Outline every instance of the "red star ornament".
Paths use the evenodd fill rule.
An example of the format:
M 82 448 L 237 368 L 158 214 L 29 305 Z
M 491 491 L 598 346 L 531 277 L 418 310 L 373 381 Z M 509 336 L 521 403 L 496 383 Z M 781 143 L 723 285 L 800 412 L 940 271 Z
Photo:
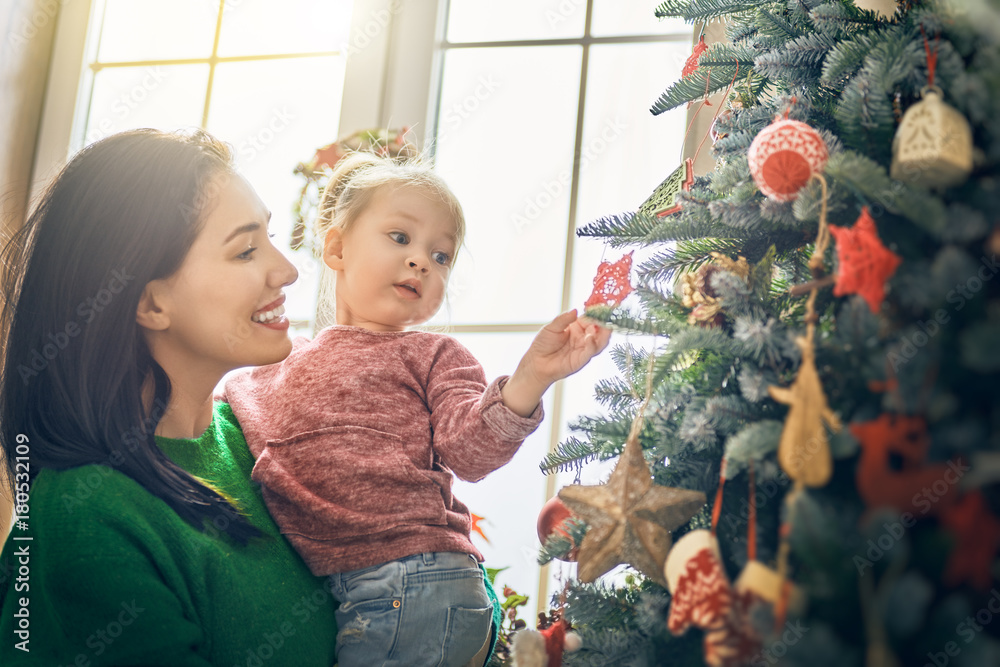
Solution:
M 955 503 L 942 514 L 942 522 L 954 535 L 957 542 L 950 554 L 944 577 L 947 584 L 956 585 L 966 581 L 979 590 L 984 591 L 988 590 L 992 583 L 991 566 L 1000 544 L 1000 521 L 990 512 L 980 492 L 971 492 Z
M 864 298 L 873 313 L 878 313 L 885 293 L 885 282 L 892 276 L 902 260 L 899 256 L 887 249 L 880 240 L 874 220 L 870 215 L 867 207 L 864 207 L 860 216 L 853 227 L 849 228 L 830 225 L 830 232 L 835 238 L 838 257 L 838 273 L 834 291 L 835 296 L 858 294 Z
M 616 307 L 623 301 L 625 297 L 633 291 L 629 278 L 633 252 L 629 252 L 615 263 L 603 262 L 599 265 L 598 272 L 594 279 L 592 293 L 585 303 L 586 308 L 601 305 Z
M 490 541 L 486 536 L 482 528 L 479 524 L 484 520 L 484 517 L 477 515 L 473 513 L 470 513 L 471 519 L 470 533 L 476 533 L 480 535 L 488 544 Z

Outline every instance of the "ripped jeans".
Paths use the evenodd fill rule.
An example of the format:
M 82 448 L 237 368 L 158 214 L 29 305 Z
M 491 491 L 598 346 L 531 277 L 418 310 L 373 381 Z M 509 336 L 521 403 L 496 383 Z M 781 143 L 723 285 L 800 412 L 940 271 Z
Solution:
M 329 575 L 329 583 L 333 596 L 340 604 L 335 614 L 338 625 L 337 654 L 339 667 L 465 666 L 480 651 L 491 636 L 493 606 L 485 588 L 483 572 L 474 556 L 465 553 L 431 552 L 411 556 L 367 568 Z

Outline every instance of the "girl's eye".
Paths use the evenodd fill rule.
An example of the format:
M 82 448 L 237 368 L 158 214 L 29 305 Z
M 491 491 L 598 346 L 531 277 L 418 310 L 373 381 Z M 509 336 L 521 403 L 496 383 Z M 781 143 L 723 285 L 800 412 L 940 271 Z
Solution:
M 248 260 L 252 259 L 253 253 L 258 249 L 255 247 L 249 247 L 248 249 L 238 255 L 237 254 L 237 258 L 241 260 Z
M 268 233 L 268 238 L 274 238 L 276 235 L 276 233 Z
M 399 244 L 404 245 L 408 244 L 408 238 L 406 234 L 401 232 L 390 232 L 389 235 L 391 239 L 395 242 Z
M 450 265 L 450 257 L 447 253 L 441 252 L 435 252 L 433 255 L 434 262 L 435 261 L 441 265 L 446 266 Z

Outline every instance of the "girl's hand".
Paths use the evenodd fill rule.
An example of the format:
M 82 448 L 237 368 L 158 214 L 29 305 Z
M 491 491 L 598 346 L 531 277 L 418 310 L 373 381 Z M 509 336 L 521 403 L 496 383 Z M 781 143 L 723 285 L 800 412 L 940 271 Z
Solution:
M 513 374 L 503 388 L 501 392 L 505 405 L 514 412 L 523 416 L 529 416 L 538 404 L 542 395 L 551 384 L 580 370 L 593 357 L 602 351 L 609 342 L 611 331 L 585 318 L 579 318 L 575 309 L 558 316 L 539 332 Z

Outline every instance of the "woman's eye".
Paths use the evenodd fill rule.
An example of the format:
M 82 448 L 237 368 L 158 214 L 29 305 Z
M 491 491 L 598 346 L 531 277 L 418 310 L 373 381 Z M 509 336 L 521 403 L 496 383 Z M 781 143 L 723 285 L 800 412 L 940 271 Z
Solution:
M 395 242 L 399 244 L 404 245 L 408 243 L 408 238 L 406 234 L 401 232 L 390 232 L 389 236 Z
M 268 238 L 274 238 L 276 235 L 276 233 L 268 233 Z
M 241 260 L 251 260 L 253 253 L 258 249 L 255 247 L 249 247 L 248 249 L 238 255 L 237 254 L 237 258 Z
M 433 259 L 438 263 L 447 267 L 450 263 L 450 257 L 447 253 L 441 252 L 435 252 L 433 255 Z

